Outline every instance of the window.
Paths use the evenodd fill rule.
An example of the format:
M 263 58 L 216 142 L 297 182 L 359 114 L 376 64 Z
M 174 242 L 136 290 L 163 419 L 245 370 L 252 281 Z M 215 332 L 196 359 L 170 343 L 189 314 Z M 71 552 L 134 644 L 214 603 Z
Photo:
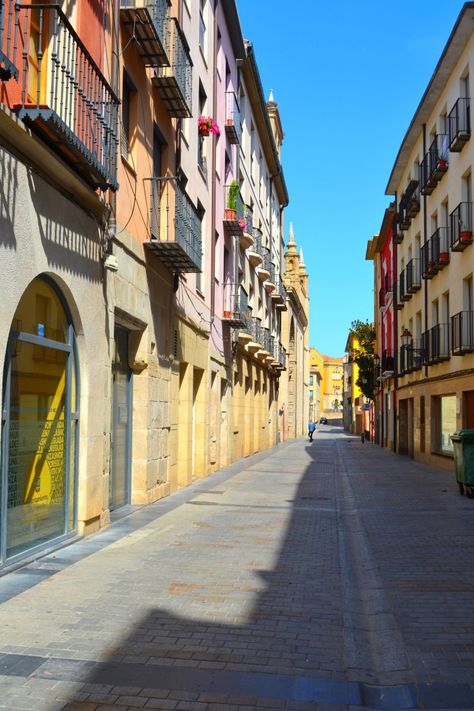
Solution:
M 456 430 L 456 395 L 447 395 L 433 398 L 434 434 L 433 450 L 439 453 L 451 455 L 453 451 L 453 446 L 450 437 Z
M 309 382 L 310 387 L 314 386 L 313 385 L 314 378 L 313 375 L 310 375 Z
M 202 258 L 201 262 L 202 266 L 202 270 L 204 270 L 204 258 L 205 236 L 205 211 L 203 207 L 198 200 L 198 205 L 197 212 L 201 227 Z M 202 276 L 202 272 L 196 272 L 196 290 L 202 293 L 202 285 L 203 281 Z
M 206 47 L 206 34 L 205 11 L 205 0 L 201 0 L 200 5 L 199 31 L 199 45 L 204 54 L 205 53 Z

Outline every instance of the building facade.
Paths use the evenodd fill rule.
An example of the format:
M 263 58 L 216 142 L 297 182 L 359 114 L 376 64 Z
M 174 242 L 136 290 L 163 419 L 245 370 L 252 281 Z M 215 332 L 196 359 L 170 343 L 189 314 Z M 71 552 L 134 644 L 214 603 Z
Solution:
M 294 315 L 298 299 L 307 299 L 307 274 L 303 266 L 286 289 L 283 212 L 289 200 L 279 156 L 283 135 L 277 102 L 265 100 L 252 45 L 243 41 L 235 1 L 158 0 L 148 3 L 96 1 L 25 7 L 8 0 L 0 6 L 0 262 L 4 291 L 0 304 L 0 351 L 3 363 L 1 451 L 0 569 L 103 526 L 126 505 L 150 503 L 242 457 L 302 432 L 307 412 L 307 313 Z M 281 396 L 289 354 L 299 377 L 291 428 L 286 426 Z M 293 317 L 293 341 L 285 312 Z
M 396 205 L 393 232 L 396 272 L 396 317 L 395 337 L 397 356 L 397 391 L 396 450 L 421 461 L 449 468 L 453 467 L 451 434 L 457 429 L 474 426 L 474 342 L 473 321 L 472 170 L 474 159 L 474 149 L 471 137 L 470 106 L 474 60 L 474 34 L 472 30 L 474 3 L 469 2 L 464 5 L 401 145 L 387 185 L 387 194 L 396 196 Z

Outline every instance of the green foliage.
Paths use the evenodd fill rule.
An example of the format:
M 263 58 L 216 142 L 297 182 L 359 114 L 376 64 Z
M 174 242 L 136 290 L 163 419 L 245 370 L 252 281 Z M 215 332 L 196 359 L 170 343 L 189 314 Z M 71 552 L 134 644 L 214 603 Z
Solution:
M 367 322 L 363 322 L 359 320 L 354 320 L 351 325 L 351 332 L 357 338 L 359 346 L 353 349 L 351 356 L 354 363 L 356 363 L 359 369 L 359 376 L 356 382 L 365 397 L 370 399 L 374 399 L 375 380 L 375 341 L 376 335 L 373 326 Z
M 231 183 L 229 187 L 228 194 L 228 203 L 227 207 L 230 209 L 236 210 L 237 206 L 237 197 L 239 193 L 239 187 L 238 182 L 234 179 Z

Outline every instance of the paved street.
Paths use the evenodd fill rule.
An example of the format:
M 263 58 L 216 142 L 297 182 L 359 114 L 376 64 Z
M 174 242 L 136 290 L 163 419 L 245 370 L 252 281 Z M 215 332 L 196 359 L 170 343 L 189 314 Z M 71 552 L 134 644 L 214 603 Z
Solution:
M 313 443 L 300 439 L 241 462 L 162 501 L 123 517 L 102 533 L 76 543 L 0 579 L 0 709 L 38 711 L 98 711 L 141 708 L 186 711 L 246 711 L 268 709 L 339 711 L 346 709 L 474 709 L 474 501 L 460 496 L 451 473 L 419 465 L 348 436 L 339 428 L 320 426 Z

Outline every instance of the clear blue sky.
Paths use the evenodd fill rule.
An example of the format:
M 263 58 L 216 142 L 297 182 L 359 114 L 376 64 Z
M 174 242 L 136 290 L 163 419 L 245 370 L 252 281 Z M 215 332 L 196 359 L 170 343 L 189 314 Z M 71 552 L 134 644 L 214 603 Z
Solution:
M 297 243 L 302 246 L 310 277 L 310 344 L 327 355 L 343 355 L 350 323 L 353 319 L 373 320 L 373 263 L 365 261 L 366 241 L 379 231 L 385 209 L 391 200 L 385 190 L 398 149 L 462 6 L 457 0 L 401 0 L 391 3 L 380 0 L 349 1 L 305 0 L 290 3 L 286 0 L 237 0 L 244 37 L 253 43 L 266 97 L 271 87 L 278 103 L 285 133 L 282 160 L 291 202 L 285 213 L 285 241 L 292 220 Z

